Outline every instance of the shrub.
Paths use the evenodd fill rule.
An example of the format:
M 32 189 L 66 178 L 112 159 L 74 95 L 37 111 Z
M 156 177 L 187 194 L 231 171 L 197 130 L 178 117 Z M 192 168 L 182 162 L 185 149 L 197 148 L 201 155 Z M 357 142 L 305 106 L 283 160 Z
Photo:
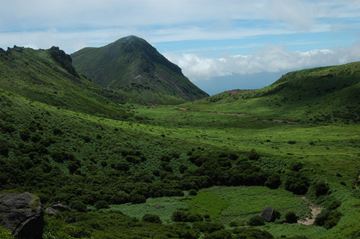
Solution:
M 303 164 L 299 162 L 294 162 L 296 163 L 291 164 L 290 169 L 293 171 L 298 172 L 303 168 Z
M 0 140 L 0 155 L 2 155 L 6 157 L 8 156 L 9 152 L 9 144 L 4 140 Z
M 146 199 L 144 195 L 138 194 L 130 194 L 129 198 L 129 202 L 130 201 L 133 203 L 137 203 L 137 204 L 141 203 L 145 203 L 146 201 Z
M 232 239 L 232 235 L 229 231 L 223 230 L 219 230 L 221 231 L 217 231 L 209 234 L 205 236 L 205 239 Z
M 274 238 L 269 232 L 260 230 L 255 228 L 238 228 L 234 230 L 235 237 L 233 238 L 240 239 L 272 239 Z
M 334 210 L 340 207 L 341 205 L 341 201 L 337 200 L 334 200 L 330 201 L 327 207 L 327 209 L 332 210 Z
M 293 174 L 289 174 L 285 182 L 285 189 L 294 193 L 294 194 L 301 195 L 306 194 L 308 190 L 310 184 L 308 179 L 304 176 L 299 173 L 295 173 Z
M 194 228 L 202 232 L 207 233 L 211 233 L 220 230 L 224 229 L 224 226 L 222 224 L 210 222 L 197 222 L 195 223 L 194 224 Z
M 161 224 L 162 223 L 160 217 L 158 215 L 146 214 L 142 217 L 142 219 L 144 222 L 155 223 Z
M 188 167 L 184 165 L 180 165 L 179 168 L 179 172 L 183 174 L 188 168 Z
M 70 203 L 70 207 L 75 210 L 81 212 L 85 212 L 87 211 L 87 207 L 83 202 L 76 200 L 78 201 L 74 201 Z
M 297 217 L 296 213 L 292 212 L 288 212 L 285 216 L 285 221 L 288 223 L 297 223 L 298 219 L 298 215 Z
M 331 210 L 325 209 L 316 217 L 315 222 L 316 225 L 326 227 L 324 228 L 329 229 L 337 225 L 342 215 L 341 213 L 335 210 Z
M 189 192 L 189 195 L 192 196 L 196 196 L 197 195 L 197 191 L 195 189 L 191 189 Z
M 281 184 L 281 180 L 279 175 L 275 174 L 270 176 L 266 179 L 265 186 L 269 187 L 271 189 L 277 189 Z
M 99 200 L 101 201 L 97 201 L 94 206 L 98 209 L 102 209 L 109 208 L 109 204 L 105 201 L 103 200 Z
M 114 204 L 121 204 L 125 203 L 129 201 L 129 196 L 126 192 L 120 191 L 118 192 L 113 194 L 111 198 L 111 203 Z
M 248 159 L 253 160 L 257 160 L 261 157 L 260 156 L 255 150 L 256 149 L 252 149 L 249 153 L 248 155 Z
M 176 210 L 172 215 L 172 220 L 175 222 L 191 222 L 202 221 L 203 219 L 203 217 L 201 215 L 189 213 L 189 212 L 181 210 Z
M 257 215 L 252 217 L 251 217 L 248 222 L 248 225 L 253 226 L 260 226 L 265 225 L 265 221 L 264 220 L 261 216 Z
M 323 182 L 324 181 L 320 181 L 315 184 L 315 193 L 317 197 L 321 196 L 326 195 L 328 194 L 330 189 L 327 183 Z

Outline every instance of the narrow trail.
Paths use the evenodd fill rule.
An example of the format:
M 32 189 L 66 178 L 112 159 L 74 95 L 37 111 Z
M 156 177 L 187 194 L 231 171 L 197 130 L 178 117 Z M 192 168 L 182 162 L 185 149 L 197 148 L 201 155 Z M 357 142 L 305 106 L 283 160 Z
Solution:
M 308 217 L 307 218 L 298 220 L 298 224 L 307 225 L 313 225 L 315 222 L 315 218 L 321 213 L 322 209 L 321 207 L 310 202 L 306 197 L 302 197 L 302 199 L 308 203 L 311 210 L 311 215 Z

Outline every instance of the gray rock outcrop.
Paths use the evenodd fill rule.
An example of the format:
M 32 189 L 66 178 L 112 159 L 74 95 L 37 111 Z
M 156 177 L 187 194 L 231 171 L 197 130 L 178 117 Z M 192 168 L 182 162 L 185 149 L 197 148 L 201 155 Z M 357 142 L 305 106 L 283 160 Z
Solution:
M 43 213 L 42 206 L 38 197 L 30 193 L 0 193 L 0 224 L 11 231 L 16 239 L 42 239 L 43 229 L 44 224 L 43 217 Z

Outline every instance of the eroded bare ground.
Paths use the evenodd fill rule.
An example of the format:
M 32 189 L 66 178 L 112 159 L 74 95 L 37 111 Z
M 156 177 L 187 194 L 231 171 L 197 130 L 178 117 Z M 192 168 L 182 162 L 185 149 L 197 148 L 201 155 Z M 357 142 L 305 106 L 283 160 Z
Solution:
M 298 224 L 307 225 L 313 225 L 315 222 L 315 218 L 321 213 L 322 209 L 321 207 L 310 202 L 306 197 L 302 197 L 302 199 L 308 203 L 311 211 L 311 215 L 308 217 L 307 218 L 298 220 Z

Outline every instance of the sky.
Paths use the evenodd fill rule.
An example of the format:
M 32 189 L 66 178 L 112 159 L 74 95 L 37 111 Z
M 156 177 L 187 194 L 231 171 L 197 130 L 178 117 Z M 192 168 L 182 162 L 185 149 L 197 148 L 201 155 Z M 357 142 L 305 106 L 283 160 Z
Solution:
M 270 84 L 286 72 L 304 68 L 340 64 L 360 60 L 360 0 L 135 0 L 0 0 L 0 48 L 7 48 L 15 45 L 36 48 L 48 48 L 55 45 L 70 53 L 89 46 L 97 47 L 105 45 L 127 35 L 136 35 L 147 40 L 169 59 L 180 66 L 187 77 L 196 84 L 211 94 L 234 88 L 259 88 Z

